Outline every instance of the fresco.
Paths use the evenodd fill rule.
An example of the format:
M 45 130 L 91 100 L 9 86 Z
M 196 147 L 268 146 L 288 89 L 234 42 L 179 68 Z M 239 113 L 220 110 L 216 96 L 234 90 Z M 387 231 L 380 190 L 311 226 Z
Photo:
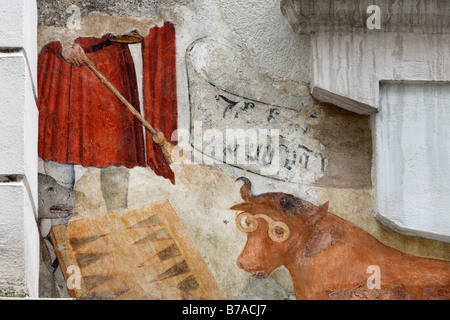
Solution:
M 260 277 L 268 276 L 278 267 L 285 266 L 289 271 L 294 283 L 295 294 L 298 299 L 392 299 L 396 300 L 450 298 L 447 288 L 449 279 L 449 267 L 448 262 L 415 257 L 392 249 L 384 245 L 356 226 L 328 212 L 329 203 L 318 206 L 291 195 L 280 193 L 268 193 L 255 196 L 251 194 L 251 182 L 247 180 L 241 189 L 242 196 L 245 202 L 233 206 L 232 209 L 242 211 L 236 218 L 236 223 L 239 229 L 248 234 L 247 242 L 237 261 L 239 267 Z M 377 261 L 376 270 L 390 270 L 383 274 L 383 286 L 371 288 L 364 271 Z
M 309 184 L 324 176 L 327 164 L 327 158 L 322 155 L 324 148 L 319 141 L 311 137 L 307 124 L 315 121 L 318 117 L 316 109 L 307 115 L 299 110 L 260 101 L 256 96 L 252 98 L 241 94 L 223 84 L 223 78 L 210 73 L 206 68 L 200 69 L 205 63 L 207 67 L 214 64 L 218 54 L 213 55 L 212 52 L 220 52 L 221 56 L 241 58 L 245 61 L 243 57 L 237 54 L 239 47 L 230 45 L 225 46 L 218 41 L 210 38 L 203 38 L 196 41 L 187 49 L 186 58 L 187 71 L 190 91 L 202 92 L 202 95 L 190 95 L 191 137 L 193 147 L 201 153 L 211 157 L 219 163 L 225 163 L 259 175 L 268 176 L 272 179 L 297 184 Z M 245 151 L 246 141 L 219 143 L 225 144 L 223 152 L 212 154 L 213 148 L 209 148 L 211 142 L 201 138 L 209 130 L 227 131 L 223 128 L 230 129 L 246 129 L 240 133 L 241 137 L 249 134 L 249 130 L 261 133 L 261 127 L 268 131 L 263 139 L 259 138 L 253 149 L 250 145 Z M 282 147 L 276 155 L 276 148 L 271 147 L 271 133 L 277 129 L 278 141 L 273 143 Z M 226 160 L 240 153 L 244 154 L 241 163 Z M 239 73 L 240 64 L 236 70 L 228 70 L 228 73 Z M 204 55 L 205 50 L 208 54 L 206 63 Z M 201 124 L 201 129 L 194 125 L 197 123 Z M 197 131 L 201 131 L 200 138 Z M 201 66 L 197 61 L 202 61 Z M 225 136 L 223 140 L 230 138 Z M 199 142 L 195 140 L 204 140 Z
M 243 37 L 224 36 L 200 23 L 192 12 L 196 7 L 188 1 L 156 11 L 147 7 L 137 14 L 131 1 L 127 10 L 110 6 L 107 13 L 97 1 L 81 8 L 80 27 L 73 29 L 58 20 L 48 1 L 41 1 L 42 20 L 39 32 L 39 197 L 39 219 L 45 260 L 41 280 L 56 284 L 41 295 L 85 299 L 450 299 L 450 246 L 446 243 L 401 235 L 377 222 L 372 215 L 372 191 L 371 178 L 372 136 L 369 118 L 314 100 L 308 90 L 308 80 L 276 78 L 254 63 L 256 53 L 248 48 Z M 380 287 L 376 277 L 378 270 L 381 274 Z
M 169 202 L 165 202 L 160 204 L 122 212 L 117 214 L 100 215 L 92 219 L 83 219 L 64 225 L 56 226 L 52 233 L 52 241 L 64 245 L 64 249 L 58 252 L 59 259 L 68 265 L 75 265 L 82 269 L 82 287 L 73 289 L 72 295 L 79 299 L 187 299 L 223 299 L 224 297 L 212 274 L 193 244 Z

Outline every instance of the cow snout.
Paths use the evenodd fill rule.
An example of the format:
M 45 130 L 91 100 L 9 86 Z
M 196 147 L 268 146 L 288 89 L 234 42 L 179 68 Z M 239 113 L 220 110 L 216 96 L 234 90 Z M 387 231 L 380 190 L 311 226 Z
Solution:
M 237 266 L 241 269 L 253 274 L 261 273 L 262 274 L 266 274 L 266 271 L 262 263 L 261 257 L 257 256 L 253 254 L 249 254 L 244 250 L 240 255 L 236 261 Z
M 252 274 L 255 278 L 259 279 L 263 279 L 267 277 L 268 276 L 270 272 L 267 272 L 267 270 L 263 270 L 263 268 L 259 266 L 254 265 L 250 262 L 245 260 L 246 257 L 241 254 L 238 258 L 236 262 L 238 267 Z
M 241 254 L 236 261 L 236 263 L 239 268 L 248 271 L 245 268 L 245 267 L 242 260 L 243 260 L 242 258 L 242 254 Z
M 244 270 L 248 272 L 252 272 L 251 271 L 248 265 L 248 262 L 246 262 L 246 257 L 243 251 L 239 256 L 237 260 L 236 261 L 237 265 L 239 268 Z

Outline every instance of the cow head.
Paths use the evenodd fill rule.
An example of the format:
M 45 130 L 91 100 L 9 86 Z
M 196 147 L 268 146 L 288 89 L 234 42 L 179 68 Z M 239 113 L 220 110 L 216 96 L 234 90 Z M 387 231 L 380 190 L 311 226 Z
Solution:
M 239 267 L 260 277 L 268 276 L 279 267 L 283 265 L 288 266 L 290 261 L 300 254 L 308 256 L 310 249 L 317 241 L 317 226 L 326 214 L 328 207 L 328 203 L 321 206 L 317 206 L 294 196 L 282 193 L 268 193 L 256 196 L 251 195 L 251 185 L 248 179 L 239 178 L 245 182 L 241 189 L 241 196 L 245 201 L 229 208 L 237 211 L 236 224 L 239 229 L 247 233 L 247 242 L 236 263 Z

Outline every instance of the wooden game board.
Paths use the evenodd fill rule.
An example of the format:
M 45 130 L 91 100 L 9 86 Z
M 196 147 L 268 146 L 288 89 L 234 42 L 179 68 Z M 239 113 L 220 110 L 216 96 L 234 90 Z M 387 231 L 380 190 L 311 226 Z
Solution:
M 145 207 L 138 210 L 130 210 L 118 213 L 110 213 L 70 222 L 66 225 L 54 226 L 51 231 L 52 240 L 66 280 L 72 281 L 75 270 L 79 267 L 81 272 L 81 287 L 68 290 L 74 298 L 81 299 L 212 299 L 224 299 L 223 293 L 171 205 L 167 200 L 166 202 Z

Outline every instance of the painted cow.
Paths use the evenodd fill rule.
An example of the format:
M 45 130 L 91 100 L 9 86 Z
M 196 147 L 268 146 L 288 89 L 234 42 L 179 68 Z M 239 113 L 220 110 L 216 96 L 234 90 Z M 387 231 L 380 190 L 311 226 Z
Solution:
M 240 211 L 236 219 L 237 227 L 248 234 L 247 242 L 236 263 L 239 267 L 260 277 L 267 276 L 281 266 L 285 266 L 289 271 L 292 278 L 297 299 L 441 299 L 450 300 L 450 262 L 413 256 L 385 246 L 363 230 L 335 215 L 328 212 L 328 203 L 317 206 L 294 196 L 282 193 L 267 193 L 256 196 L 252 195 L 250 181 L 245 178 L 239 178 L 245 182 L 241 189 L 241 195 L 245 202 L 235 205 L 230 209 Z M 377 286 L 376 275 L 381 286 Z

